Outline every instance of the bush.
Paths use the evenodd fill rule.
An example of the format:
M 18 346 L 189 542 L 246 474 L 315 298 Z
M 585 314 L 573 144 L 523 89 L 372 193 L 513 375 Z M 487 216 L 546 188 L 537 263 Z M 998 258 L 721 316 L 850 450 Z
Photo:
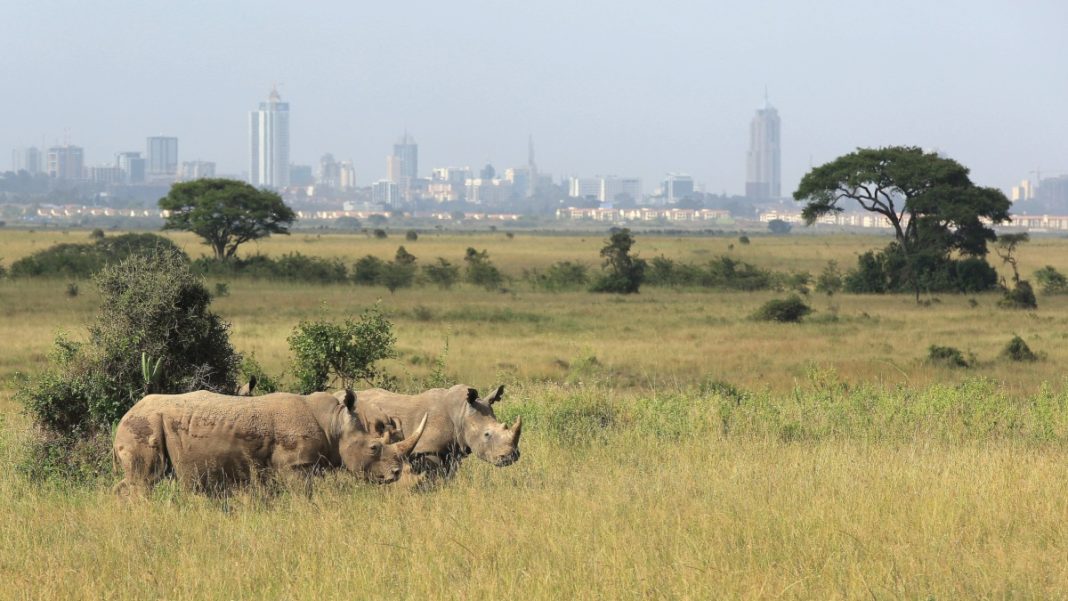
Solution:
M 469 283 L 486 288 L 488 290 L 494 290 L 499 289 L 503 281 L 503 277 L 498 269 L 491 261 L 486 250 L 478 251 L 468 247 L 464 259 L 466 264 L 465 271 L 465 280 Z
M 381 313 L 376 306 L 364 312 L 358 320 L 346 319 L 342 324 L 323 320 L 311 322 L 303 321 L 296 327 L 288 340 L 294 359 L 294 373 L 300 393 L 305 394 L 325 390 L 328 385 L 336 382 L 346 388 L 351 388 L 358 379 L 372 383 L 382 375 L 375 362 L 396 356 L 394 346 L 396 340 L 392 330 L 392 325 Z
M 806 304 L 802 300 L 798 295 L 794 294 L 784 299 L 774 299 L 764 304 L 752 317 L 758 321 L 793 322 L 798 322 L 805 316 L 811 313 L 811 308 Z
M 377 228 L 373 230 L 373 236 L 377 239 L 386 239 L 388 236 L 387 232 L 383 229 Z
M 11 267 L 11 277 L 45 277 L 88 278 L 101 270 L 104 266 L 114 264 L 132 256 L 144 256 L 157 254 L 163 252 L 180 256 L 184 262 L 188 262 L 188 258 L 180 248 L 167 238 L 151 233 L 135 234 L 131 233 L 113 237 L 98 238 L 90 243 L 64 243 L 36 252 L 13 263 Z
M 413 242 L 418 240 L 418 233 L 414 230 L 407 230 L 405 237 L 407 241 L 411 241 Z
M 773 219 L 768 222 L 768 229 L 772 234 L 781 235 L 789 234 L 792 229 L 792 224 L 780 219 Z
M 918 253 L 912 257 L 912 266 L 908 264 L 895 243 L 891 243 L 886 249 L 877 252 L 869 251 L 859 256 L 856 268 L 848 273 L 844 280 L 844 289 L 851 293 L 867 293 L 912 292 L 917 284 L 920 290 L 928 292 L 950 292 L 971 293 L 992 290 L 997 286 L 997 272 L 981 257 L 954 259 L 935 253 Z M 913 269 L 916 274 L 915 285 L 910 273 Z
M 378 283 L 386 287 L 392 293 L 399 288 L 410 287 L 414 281 L 416 272 L 416 257 L 407 251 L 404 246 L 400 246 L 396 253 L 394 261 L 385 264 L 379 274 Z
M 281 376 L 272 376 L 267 373 L 257 361 L 254 354 L 250 354 L 243 357 L 239 368 L 240 376 L 240 385 L 249 382 L 251 378 L 256 378 L 256 386 L 254 390 L 254 394 L 267 394 L 281 390 Z
M 589 283 L 588 266 L 577 262 L 565 261 L 560 261 L 549 266 L 543 274 L 535 269 L 527 273 L 527 278 L 535 287 L 550 291 L 583 289 Z
M 378 258 L 372 255 L 368 255 L 356 261 L 353 266 L 352 275 L 352 279 L 355 284 L 368 286 L 375 285 L 380 281 L 381 274 L 385 268 L 385 262 Z
M 78 297 L 79 293 L 79 286 L 77 282 L 71 282 L 67 284 L 66 291 L 66 296 L 70 298 Z
M 215 284 L 213 296 L 217 298 L 221 298 L 229 296 L 230 293 L 228 284 L 225 282 L 216 282 Z
M 750 240 L 748 236 L 746 235 L 742 235 L 738 237 L 738 242 L 743 245 L 747 245 L 750 244 Z
M 192 273 L 184 254 L 165 252 L 150 256 L 137 255 L 103 269 L 95 279 L 103 302 L 96 320 L 88 328 L 88 340 L 83 344 L 60 336 L 56 339 L 49 369 L 22 384 L 16 394 L 42 432 L 42 440 L 50 441 L 72 458 L 82 438 L 110 432 L 110 428 L 135 403 L 149 392 L 178 393 L 202 389 L 232 392 L 240 357 L 229 344 L 229 326 L 208 310 L 211 296 L 201 279 Z M 155 368 L 146 373 L 148 363 Z
M 1034 272 L 1034 277 L 1040 286 L 1043 294 L 1050 295 L 1056 295 L 1068 293 L 1068 280 L 1065 276 L 1052 266 L 1048 265 Z
M 448 289 L 459 280 L 459 267 L 453 264 L 447 260 L 439 257 L 435 263 L 422 266 L 423 274 L 426 280 L 442 289 Z
M 836 261 L 830 260 L 817 278 L 815 286 L 815 290 L 830 296 L 840 291 L 843 286 L 843 279 Z
M 1011 309 L 1037 309 L 1037 300 L 1033 290 L 1029 282 L 1025 280 L 1021 280 L 1010 290 L 1006 290 L 1003 298 L 997 302 L 1000 307 Z
M 969 367 L 969 363 L 964 357 L 960 350 L 953 347 L 945 346 L 931 345 L 928 350 L 928 355 L 927 360 L 929 364 L 957 368 L 965 368 Z
M 599 292 L 625 294 L 631 294 L 639 292 L 640 287 L 643 282 L 647 264 L 643 259 L 631 256 L 630 251 L 635 241 L 629 229 L 624 228 L 612 232 L 604 247 L 600 250 L 600 256 L 604 258 L 603 267 L 604 271 L 590 289 L 593 292 Z
M 1019 336 L 1015 335 L 1001 352 L 1002 357 L 1011 361 L 1020 362 L 1033 362 L 1038 360 L 1039 356 L 1032 351 L 1023 339 Z
M 213 258 L 203 257 L 192 262 L 194 271 L 204 276 L 222 278 L 244 277 L 258 279 L 326 284 L 344 282 L 348 280 L 348 272 L 341 260 L 304 255 L 298 252 L 291 252 L 283 255 L 277 259 L 258 254 L 243 258 L 232 258 L 226 261 L 220 261 Z

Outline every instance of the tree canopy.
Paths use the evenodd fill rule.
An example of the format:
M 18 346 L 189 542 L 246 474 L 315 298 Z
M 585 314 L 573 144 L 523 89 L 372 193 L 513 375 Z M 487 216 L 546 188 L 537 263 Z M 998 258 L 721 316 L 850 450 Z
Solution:
M 887 147 L 876 149 L 860 149 L 813 169 L 804 176 L 794 194 L 795 200 L 807 203 L 801 214 L 810 226 L 821 216 L 842 211 L 841 200 L 854 200 L 865 210 L 879 214 L 887 219 L 906 253 L 919 245 L 941 247 L 947 251 L 955 250 L 967 255 L 983 256 L 987 253 L 986 243 L 996 239 L 995 231 L 983 220 L 996 224 L 1008 220 L 1009 200 L 998 189 L 975 186 L 968 177 L 969 170 L 956 161 L 916 147 Z
M 273 233 L 288 234 L 288 227 L 297 217 L 276 193 L 258 189 L 246 183 L 228 179 L 202 179 L 175 184 L 166 197 L 159 200 L 159 207 L 170 212 L 163 229 L 187 230 L 197 234 L 213 249 L 216 259 L 225 260 L 232 258 L 241 244 L 268 236 Z

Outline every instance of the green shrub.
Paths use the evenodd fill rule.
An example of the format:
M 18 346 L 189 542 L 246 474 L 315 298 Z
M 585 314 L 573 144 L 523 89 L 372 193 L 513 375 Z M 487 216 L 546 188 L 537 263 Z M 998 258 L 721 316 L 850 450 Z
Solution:
M 416 257 L 407 251 L 404 246 L 400 246 L 397 251 L 394 260 L 382 266 L 377 283 L 384 286 L 392 293 L 397 289 L 410 287 L 414 283 L 416 272 Z
M 36 252 L 13 263 L 11 269 L 11 277 L 46 277 L 89 278 L 107 265 L 117 263 L 131 256 L 142 256 L 166 252 L 179 255 L 188 263 L 188 258 L 180 248 L 167 238 L 151 233 L 133 233 L 112 237 L 96 238 L 91 243 L 64 243 Z
M 738 237 L 738 242 L 743 245 L 747 245 L 750 244 L 750 240 L 748 236 L 746 235 L 742 235 Z
M 1068 293 L 1068 278 L 1052 266 L 1048 265 L 1034 272 L 1034 277 L 1040 286 L 1043 294 L 1051 295 L 1055 295 Z
M 408 230 L 405 236 L 406 240 L 413 242 L 418 240 L 418 233 L 414 230 Z
M 930 364 L 956 368 L 966 368 L 970 366 L 969 362 L 965 358 L 961 351 L 953 347 L 947 346 L 931 345 L 928 350 L 927 360 Z
M 809 314 L 812 310 L 797 294 L 788 296 L 786 299 L 773 299 L 762 305 L 752 317 L 758 321 L 793 322 L 798 322 L 805 316 Z
M 612 232 L 604 247 L 600 250 L 600 256 L 604 258 L 602 275 L 594 282 L 590 289 L 593 292 L 628 294 L 638 293 L 644 278 L 647 265 L 646 261 L 631 255 L 630 251 L 635 241 L 629 229 L 624 228 Z
M 229 344 L 229 326 L 208 309 L 211 296 L 201 279 L 191 272 L 186 256 L 171 251 L 148 256 L 136 255 L 103 269 L 94 279 L 103 300 L 98 316 L 88 328 L 88 339 L 83 343 L 57 337 L 48 370 L 21 383 L 16 395 L 41 431 L 44 438 L 74 453 L 78 439 L 109 431 L 124 413 L 148 392 L 177 393 L 202 389 L 232 392 L 240 357 Z M 146 378 L 145 365 L 154 367 Z
M 358 379 L 372 383 L 382 375 L 375 362 L 395 356 L 395 337 L 392 330 L 392 324 L 384 318 L 377 306 L 364 312 L 357 320 L 347 319 L 341 323 L 326 321 L 302 321 L 294 330 L 288 340 L 294 359 L 294 373 L 299 391 L 303 394 L 325 390 L 327 386 L 336 383 L 343 387 L 352 387 Z
M 256 359 L 254 353 L 243 356 L 239 369 L 241 384 L 249 382 L 251 378 L 256 378 L 256 386 L 254 390 L 254 394 L 267 394 L 282 390 L 281 382 L 282 376 L 272 376 L 265 371 Z
M 436 262 L 422 266 L 423 274 L 426 280 L 442 289 L 450 289 L 459 279 L 459 267 L 453 264 L 447 260 L 439 257 Z
M 386 239 L 388 236 L 387 232 L 383 229 L 379 228 L 373 229 L 373 236 L 377 239 Z
M 1033 290 L 1029 282 L 1025 280 L 1021 280 L 1010 290 L 1006 290 L 1003 298 L 998 301 L 998 305 L 1003 308 L 1014 309 L 1037 309 L 1037 300 Z
M 532 283 L 534 287 L 550 291 L 573 290 L 584 288 L 589 283 L 588 266 L 581 263 L 569 261 L 560 261 L 549 266 L 544 273 L 535 269 L 525 273 L 526 279 Z
M 486 250 L 478 251 L 469 247 L 466 251 L 464 259 L 466 265 L 465 270 L 465 280 L 469 283 L 486 288 L 488 290 L 498 290 L 503 282 L 503 277 L 499 270 L 491 261 Z
M 72 298 L 79 296 L 79 286 L 77 282 L 69 282 L 66 287 L 66 296 Z
M 216 282 L 215 284 L 213 296 L 217 298 L 221 298 L 229 296 L 230 292 L 228 284 L 225 282 Z
M 1019 336 L 1015 335 L 1001 352 L 1001 356 L 1008 360 L 1018 362 L 1033 362 L 1038 360 L 1039 356 L 1033 352 L 1023 339 Z
M 383 271 L 385 267 L 385 262 L 378 258 L 372 255 L 368 255 L 357 260 L 352 269 L 352 279 L 355 284 L 368 286 L 377 285 L 380 280 Z
M 817 278 L 815 285 L 815 290 L 830 296 L 840 291 L 843 286 L 843 278 L 838 266 L 837 261 L 830 260 Z

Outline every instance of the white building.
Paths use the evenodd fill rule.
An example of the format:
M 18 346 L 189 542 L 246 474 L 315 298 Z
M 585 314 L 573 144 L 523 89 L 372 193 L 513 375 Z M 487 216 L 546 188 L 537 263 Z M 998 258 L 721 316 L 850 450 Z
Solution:
M 601 189 L 601 178 L 585 178 L 573 177 L 569 179 L 569 196 L 573 198 L 594 199 L 600 199 Z
M 180 176 L 183 181 L 189 181 L 208 178 L 214 178 L 216 171 L 216 163 L 209 161 L 196 160 L 182 163 Z
M 289 185 L 289 104 L 281 101 L 277 89 L 272 89 L 267 102 L 261 102 L 258 110 L 249 112 L 249 137 L 250 151 L 249 182 L 254 186 L 270 188 L 283 188 Z
M 776 199 L 781 197 L 781 158 L 780 119 L 776 109 L 769 104 L 765 97 L 765 106 L 757 111 L 750 125 L 750 143 L 747 160 L 746 197 L 754 199 Z
M 149 176 L 163 177 L 176 175 L 178 170 L 178 141 L 177 137 L 159 136 L 153 136 L 146 139 L 146 164 Z
M 635 202 L 641 201 L 643 192 L 640 178 L 608 176 L 600 179 L 599 200 L 603 203 L 612 203 L 625 198 Z
M 23 170 L 32 175 L 36 175 L 42 171 L 41 160 L 41 153 L 39 149 L 35 147 L 16 148 L 12 154 L 12 170 L 16 173 Z

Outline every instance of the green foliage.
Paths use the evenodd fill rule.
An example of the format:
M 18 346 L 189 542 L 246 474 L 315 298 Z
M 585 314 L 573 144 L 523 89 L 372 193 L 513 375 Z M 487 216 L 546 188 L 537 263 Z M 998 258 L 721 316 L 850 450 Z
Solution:
M 187 230 L 197 234 L 213 249 L 216 259 L 221 261 L 233 258 L 239 246 L 246 242 L 266 237 L 273 233 L 288 234 L 288 226 L 296 219 L 296 215 L 276 193 L 258 189 L 244 182 L 226 179 L 201 179 L 173 184 L 167 196 L 159 200 L 159 207 L 170 212 L 163 229 Z
M 1042 268 L 1034 272 L 1034 278 L 1041 287 L 1043 294 L 1050 295 L 1068 294 L 1068 279 L 1053 266 L 1047 265 Z
M 837 261 L 830 260 L 816 279 L 815 290 L 830 296 L 840 291 L 843 286 L 843 278 L 838 266 Z
M 65 292 L 67 297 L 74 298 L 78 296 L 80 290 L 78 282 L 69 282 L 66 287 Z
M 967 361 L 961 351 L 955 347 L 947 346 L 931 345 L 928 349 L 927 361 L 931 364 L 955 368 L 966 368 L 970 366 L 969 361 Z
M 377 239 L 384 239 L 388 238 L 388 234 L 385 230 L 380 228 L 373 229 L 373 236 Z
M 408 230 L 405 236 L 406 240 L 413 242 L 418 240 L 418 233 L 414 230 Z
M 140 255 L 150 255 L 162 252 L 176 253 L 188 261 L 184 252 L 169 239 L 152 233 L 132 233 L 113 237 L 97 238 L 91 243 L 62 243 L 36 252 L 19 260 L 12 264 L 10 275 L 14 277 L 45 277 L 88 278 L 98 272 L 106 265 L 117 263 L 131 256 Z
M 337 383 L 341 387 L 352 387 L 357 380 L 364 380 L 373 384 L 382 374 L 375 362 L 395 356 L 395 338 L 391 325 L 376 305 L 363 313 L 357 320 L 347 319 L 341 323 L 326 321 L 302 321 L 294 330 L 288 340 L 294 359 L 294 373 L 299 391 L 303 394 L 325 390 L 329 384 Z
M 997 272 L 981 257 L 967 257 L 955 259 L 936 253 L 915 253 L 910 257 L 903 256 L 897 243 L 892 243 L 883 251 L 868 251 L 859 256 L 856 268 L 847 273 L 843 282 L 845 291 L 858 294 L 900 292 L 920 290 L 928 292 L 952 292 L 971 293 L 991 290 L 997 287 Z
M 243 355 L 239 369 L 240 374 L 239 383 L 247 383 L 254 377 L 256 380 L 255 394 L 267 394 L 282 390 L 281 382 L 282 376 L 274 376 L 269 374 L 264 370 L 255 357 L 254 353 Z
M 2 260 L 2 258 L 0 258 L 0 280 L 5 279 L 7 276 L 7 268 L 3 265 Z
M 798 295 L 794 294 L 784 299 L 774 299 L 767 302 L 754 313 L 753 319 L 760 321 L 772 321 L 785 323 L 790 322 L 798 322 L 805 316 L 810 314 L 812 310 Z
M 202 281 L 191 272 L 186 257 L 177 253 L 166 252 L 150 256 L 136 255 L 102 270 L 95 280 L 103 302 L 97 318 L 88 328 L 88 340 L 83 344 L 60 336 L 56 339 L 49 369 L 22 383 L 15 397 L 26 407 L 42 435 L 38 442 L 47 452 L 42 461 L 66 456 L 72 469 L 86 462 L 78 455 L 85 450 L 84 440 L 99 435 L 110 436 L 110 427 L 136 402 L 149 392 L 177 393 L 201 389 L 232 391 L 239 357 L 230 345 L 227 325 L 207 309 L 211 298 Z M 50 469 L 44 462 L 36 467 Z
M 385 268 L 385 262 L 378 258 L 372 255 L 368 255 L 357 260 L 352 269 L 352 279 L 355 284 L 368 286 L 377 285 L 380 280 L 381 275 Z
M 750 244 L 750 240 L 748 236 L 746 235 L 742 235 L 738 237 L 738 242 L 743 245 L 748 245 Z
M 1018 362 L 1032 362 L 1036 361 L 1041 357 L 1033 352 L 1023 339 L 1017 335 L 1014 336 L 1002 351 L 1001 356 L 1008 360 Z
M 236 257 L 226 261 L 219 261 L 209 258 L 198 258 L 193 264 L 194 271 L 203 275 L 216 278 L 227 278 L 244 277 L 256 279 L 326 284 L 348 282 L 348 271 L 345 266 L 339 259 L 305 255 L 298 252 L 289 252 L 275 259 L 265 255 L 257 254 L 242 258 Z
M 404 246 L 400 246 L 396 253 L 394 261 L 385 264 L 379 274 L 377 283 L 384 286 L 392 293 L 397 289 L 411 287 L 415 279 L 416 271 L 416 257 L 407 251 Z
M 780 219 L 773 219 L 768 222 L 768 229 L 772 234 L 781 235 L 789 234 L 792 229 L 792 224 Z
M 543 273 L 536 269 L 526 271 L 525 278 L 532 283 L 535 288 L 550 291 L 575 290 L 581 289 L 587 286 L 589 282 L 589 269 L 587 265 L 578 262 L 566 261 L 561 261 L 551 264 Z
M 627 294 L 637 293 L 643 281 L 647 263 L 642 259 L 631 256 L 630 251 L 635 241 L 629 229 L 624 228 L 612 233 L 599 253 L 604 259 L 602 275 L 594 283 L 590 290 L 596 292 Z
M 464 260 L 465 264 L 465 281 L 474 285 L 483 287 L 489 290 L 498 290 L 503 282 L 503 277 L 499 270 L 491 261 L 486 250 L 478 251 L 470 247 L 466 249 Z
M 459 267 L 447 260 L 439 257 L 434 263 L 428 264 L 422 267 L 423 274 L 427 281 L 437 286 L 442 289 L 449 289 L 459 280 L 460 274 Z
M 221 298 L 226 297 L 230 295 L 229 285 L 225 282 L 216 282 L 214 288 L 213 296 L 216 298 Z
M 1025 280 L 1019 280 L 1012 289 L 1007 289 L 1003 298 L 998 301 L 998 305 L 1003 308 L 1012 309 L 1022 309 L 1029 310 L 1037 308 L 1037 300 L 1033 290 L 1029 282 Z
M 724 255 L 711 259 L 704 267 L 687 263 L 677 262 L 662 256 L 651 260 L 644 283 L 655 286 L 684 287 L 701 287 L 728 290 L 741 290 L 748 291 L 769 289 L 775 280 L 784 281 L 790 277 L 786 275 L 778 276 L 747 263 Z

